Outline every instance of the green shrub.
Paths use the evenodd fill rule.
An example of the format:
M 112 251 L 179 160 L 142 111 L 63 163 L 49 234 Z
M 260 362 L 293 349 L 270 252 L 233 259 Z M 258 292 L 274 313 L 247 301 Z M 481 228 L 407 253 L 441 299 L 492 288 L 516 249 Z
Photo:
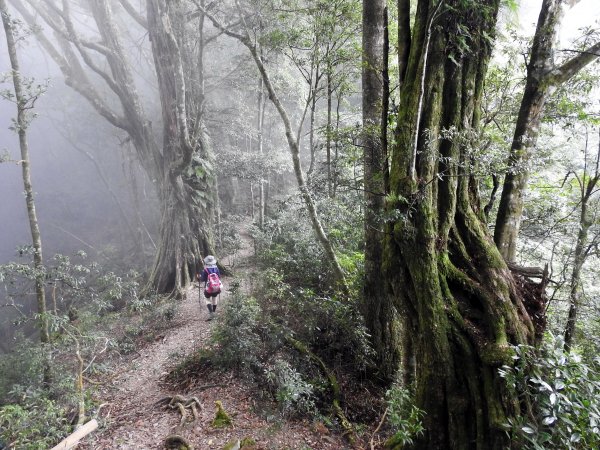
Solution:
M 36 396 L 30 393 L 30 397 L 23 399 L 20 404 L 11 404 L 0 407 L 0 438 L 11 448 L 27 450 L 44 450 L 52 447 L 71 432 L 71 427 L 66 420 L 66 410 L 57 402 L 47 398 L 43 395 L 39 396 L 39 391 Z
M 16 385 L 27 384 L 33 387 L 39 387 L 42 383 L 43 354 L 40 347 L 31 343 L 24 336 L 17 337 L 23 343 L 14 348 L 11 352 L 0 355 L 0 405 L 11 402 L 15 398 L 12 398 L 11 393 Z
M 549 336 L 538 355 L 532 347 L 523 346 L 515 347 L 515 367 L 504 366 L 500 372 L 511 388 L 515 389 L 523 396 L 531 400 L 534 406 L 534 415 L 520 416 L 506 424 L 507 432 L 518 448 L 535 449 L 555 448 L 568 449 L 583 449 L 600 448 L 600 358 L 596 357 L 587 364 L 579 354 L 564 352 L 562 339 Z
M 237 286 L 233 285 L 231 289 L 231 294 L 228 301 L 225 305 L 220 320 L 215 328 L 213 336 L 219 348 L 214 357 L 216 364 L 222 368 L 230 368 L 243 372 L 260 370 L 261 364 L 261 350 L 263 346 L 259 333 L 260 307 L 255 299 L 244 295 Z
M 268 269 L 261 274 L 261 285 L 257 287 L 263 296 L 261 303 L 266 316 L 272 318 L 272 322 L 278 329 L 275 334 L 283 335 L 292 334 L 299 340 L 309 345 L 313 351 L 325 360 L 340 365 L 345 365 L 349 371 L 363 370 L 369 363 L 373 352 L 370 346 L 368 332 L 356 307 L 352 303 L 327 296 L 317 296 L 312 290 L 304 288 L 294 288 L 285 282 L 278 270 Z
M 267 368 L 265 371 L 266 378 L 275 394 L 278 405 L 283 416 L 293 416 L 299 414 L 314 414 L 316 411 L 314 400 L 314 393 L 315 389 L 313 385 L 305 380 L 302 375 L 287 362 L 283 360 L 277 360 L 272 367 Z
M 388 410 L 387 420 L 394 433 L 386 443 L 386 448 L 402 448 L 413 443 L 413 439 L 423 434 L 424 429 L 421 422 L 424 412 L 414 405 L 410 394 L 408 390 L 398 385 L 394 385 L 391 389 L 386 392 L 386 401 L 388 406 Z
M 311 289 L 324 295 L 332 295 L 335 291 L 333 271 L 325 256 L 321 245 L 316 238 L 312 225 L 304 208 L 291 202 L 283 205 L 276 216 L 267 220 L 263 229 L 253 228 L 251 232 L 255 242 L 257 259 L 263 270 L 276 266 L 286 282 L 295 287 Z M 317 201 L 317 205 L 323 225 L 327 229 L 329 237 L 336 250 L 340 262 L 350 279 L 362 265 L 362 216 L 356 213 L 357 198 L 337 199 L 323 198 Z

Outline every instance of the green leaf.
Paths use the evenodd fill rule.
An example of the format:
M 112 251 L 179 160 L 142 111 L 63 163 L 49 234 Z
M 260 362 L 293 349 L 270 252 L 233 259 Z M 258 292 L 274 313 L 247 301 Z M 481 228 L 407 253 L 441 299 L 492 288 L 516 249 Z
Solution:
M 552 416 L 548 416 L 544 418 L 542 422 L 545 425 L 550 425 L 556 421 L 556 417 Z

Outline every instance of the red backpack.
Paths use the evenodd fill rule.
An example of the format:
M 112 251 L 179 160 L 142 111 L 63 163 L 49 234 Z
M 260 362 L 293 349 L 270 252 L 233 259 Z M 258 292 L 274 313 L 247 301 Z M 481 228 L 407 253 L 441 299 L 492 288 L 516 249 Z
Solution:
M 205 287 L 205 292 L 211 294 L 216 293 L 220 293 L 222 284 L 219 277 L 217 273 L 209 273 L 207 269 L 205 269 L 207 273 L 207 279 Z

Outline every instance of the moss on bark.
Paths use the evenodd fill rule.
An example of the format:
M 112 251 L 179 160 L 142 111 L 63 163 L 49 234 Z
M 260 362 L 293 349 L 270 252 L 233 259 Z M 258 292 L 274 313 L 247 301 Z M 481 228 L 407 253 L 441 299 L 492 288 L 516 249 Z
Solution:
M 534 329 L 524 306 L 519 288 L 495 246 L 484 222 L 477 191 L 471 146 L 477 143 L 476 139 L 482 83 L 490 53 L 489 31 L 494 29 L 499 1 L 452 0 L 441 3 L 423 0 L 418 5 L 406 80 L 401 92 L 402 102 L 390 179 L 391 191 L 387 205 L 396 221 L 390 223 L 385 241 L 384 270 L 396 305 L 405 315 L 406 325 L 413 333 L 414 352 L 417 357 L 415 373 L 417 406 L 427 412 L 423 420 L 426 433 L 414 442 L 413 448 L 434 449 L 502 449 L 510 446 L 501 425 L 520 411 L 519 400 L 515 393 L 507 390 L 497 370 L 499 365 L 511 363 L 511 344 L 533 343 Z

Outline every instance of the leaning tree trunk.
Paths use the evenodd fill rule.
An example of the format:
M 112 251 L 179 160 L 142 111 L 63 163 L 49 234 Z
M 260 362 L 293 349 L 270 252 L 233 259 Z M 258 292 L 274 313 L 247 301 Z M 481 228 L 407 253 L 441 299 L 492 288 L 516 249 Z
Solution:
M 500 0 L 471 1 L 451 0 L 443 2 L 422 0 L 418 3 L 406 75 L 401 93 L 402 102 L 398 120 L 397 142 L 393 152 L 387 210 L 394 219 L 389 224 L 385 240 L 384 271 L 398 308 L 405 314 L 416 356 L 415 391 L 417 406 L 424 410 L 424 435 L 416 439 L 413 447 L 425 449 L 502 449 L 510 446 L 503 428 L 509 419 L 519 414 L 522 406 L 517 393 L 510 391 L 498 372 L 500 365 L 513 364 L 511 345 L 532 343 L 536 330 L 512 276 L 487 231 L 476 188 L 477 184 L 469 169 L 473 163 L 468 142 L 477 130 L 483 81 L 491 51 L 489 36 L 494 27 Z

